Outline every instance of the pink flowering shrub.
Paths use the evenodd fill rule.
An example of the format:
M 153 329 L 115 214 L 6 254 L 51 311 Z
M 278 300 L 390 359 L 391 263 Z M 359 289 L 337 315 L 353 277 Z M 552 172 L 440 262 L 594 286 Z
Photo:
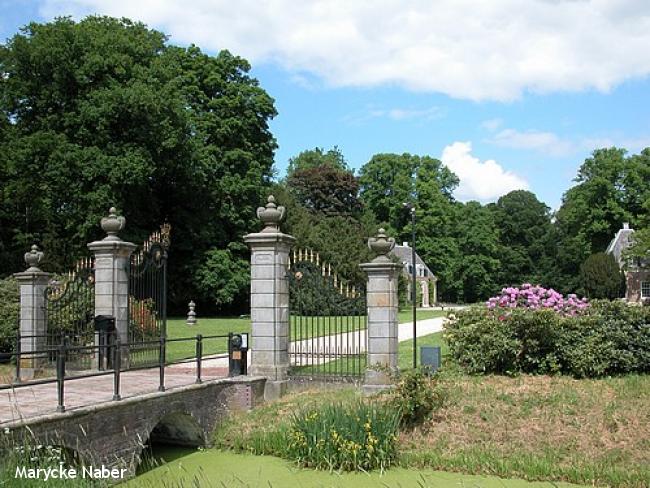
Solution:
M 491 298 L 486 302 L 486 306 L 491 310 L 519 308 L 532 309 L 552 309 L 562 315 L 569 316 L 575 315 L 583 311 L 589 307 L 589 303 L 586 298 L 579 298 L 574 294 L 570 294 L 566 297 L 551 288 L 550 289 L 525 283 L 519 287 L 513 287 L 503 288 L 500 294 Z
M 469 373 L 528 374 L 565 374 L 580 378 L 634 373 L 639 374 L 650 374 L 650 307 L 633 307 L 619 301 L 595 300 L 588 303 L 571 295 L 565 298 L 552 290 L 523 285 L 520 289 L 508 288 L 488 302 L 488 306 L 480 305 L 474 306 L 448 317 L 444 334 L 452 360 Z

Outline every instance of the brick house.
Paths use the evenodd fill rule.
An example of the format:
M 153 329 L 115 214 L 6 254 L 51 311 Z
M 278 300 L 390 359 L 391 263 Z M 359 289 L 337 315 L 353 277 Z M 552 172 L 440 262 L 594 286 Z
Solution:
M 631 245 L 631 237 L 634 233 L 634 229 L 630 228 L 628 223 L 624 223 L 622 228 L 617 232 L 607 248 L 606 253 L 612 254 L 622 269 L 624 269 L 626 280 L 626 300 L 631 303 L 640 303 L 650 300 L 650 267 L 647 260 L 636 259 L 631 262 L 626 262 L 624 255 L 624 251 Z
M 427 308 L 437 303 L 437 278 L 416 252 L 415 257 L 416 282 L 420 285 L 421 303 L 417 305 Z M 406 241 L 401 245 L 396 245 L 391 254 L 397 257 L 403 263 L 403 273 L 408 279 L 408 297 L 409 303 L 411 296 L 411 283 L 413 266 L 412 257 L 412 249 Z

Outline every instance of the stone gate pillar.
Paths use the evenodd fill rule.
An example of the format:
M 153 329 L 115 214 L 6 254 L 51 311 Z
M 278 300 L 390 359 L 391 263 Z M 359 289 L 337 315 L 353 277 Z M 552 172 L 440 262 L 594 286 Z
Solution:
M 101 219 L 101 227 L 107 234 L 106 238 L 87 244 L 88 249 L 95 254 L 95 315 L 109 315 L 114 317 L 116 328 L 121 342 L 128 342 L 128 329 L 129 325 L 128 308 L 130 256 L 137 246 L 132 243 L 123 241 L 117 234 L 125 227 L 125 218 L 117 215 L 117 210 L 113 206 L 109 211 L 109 216 Z
M 250 374 L 268 377 L 264 396 L 268 399 L 278 398 L 286 391 L 289 365 L 289 286 L 287 274 L 289 253 L 295 241 L 294 237 L 281 233 L 279 225 L 285 216 L 285 208 L 276 206 L 274 197 L 269 195 L 266 207 L 257 208 L 257 216 L 265 226 L 262 232 L 245 235 L 244 240 L 251 250 L 251 311 L 252 333 L 252 358 Z
M 366 296 L 368 320 L 367 333 L 367 366 L 363 388 L 364 392 L 369 394 L 391 387 L 390 372 L 397 372 L 398 358 L 398 279 L 403 265 L 394 262 L 388 257 L 388 253 L 394 248 L 395 242 L 393 238 L 388 238 L 383 228 L 379 230 L 378 235 L 368 241 L 369 248 L 379 255 L 372 262 L 360 264 L 361 269 L 368 275 Z
M 46 337 L 47 330 L 46 301 L 45 293 L 51 275 L 37 268 L 44 255 L 34 244 L 29 252 L 25 254 L 24 258 L 28 267 L 25 271 L 14 274 L 20 289 L 20 308 L 19 329 L 21 337 L 20 349 L 22 353 L 44 350 L 47 344 Z M 25 379 L 32 379 L 35 371 L 41 365 L 38 357 L 30 355 L 20 359 L 21 377 Z

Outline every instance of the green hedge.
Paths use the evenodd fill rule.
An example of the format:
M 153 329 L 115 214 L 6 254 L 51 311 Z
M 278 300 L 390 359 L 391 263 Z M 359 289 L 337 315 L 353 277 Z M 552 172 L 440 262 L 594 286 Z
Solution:
M 0 279 L 0 352 L 9 352 L 14 349 L 18 327 L 18 323 L 20 307 L 19 287 L 15 279 L 12 278 Z
M 489 310 L 480 305 L 459 313 L 447 324 L 445 335 L 452 357 L 467 371 L 473 373 L 497 373 L 501 374 L 530 373 L 536 374 L 561 373 L 580 378 L 632 373 L 650 373 L 650 308 L 629 306 L 619 301 L 595 301 L 582 315 L 562 317 L 552 310 L 502 309 Z

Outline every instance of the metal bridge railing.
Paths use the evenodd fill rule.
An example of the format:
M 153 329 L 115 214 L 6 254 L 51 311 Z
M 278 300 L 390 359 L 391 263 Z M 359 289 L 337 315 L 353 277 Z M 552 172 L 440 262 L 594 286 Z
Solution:
M 158 391 L 165 391 L 165 371 L 167 366 L 185 363 L 195 363 L 196 367 L 195 384 L 202 383 L 202 364 L 205 359 L 219 357 L 215 354 L 204 354 L 204 345 L 207 340 L 227 340 L 226 348 L 228 352 L 229 364 L 228 370 L 229 376 L 246 373 L 246 354 L 243 355 L 244 366 L 232 358 L 242 359 L 241 350 L 237 344 L 241 344 L 242 334 L 230 333 L 226 335 L 197 335 L 192 337 L 174 338 L 163 337 L 154 340 L 122 343 L 116 333 L 96 345 L 73 345 L 65 334 L 60 335 L 60 341 L 39 350 L 21 351 L 21 338 L 46 337 L 44 336 L 17 336 L 16 349 L 11 358 L 15 361 L 15 379 L 10 383 L 0 385 L 0 390 L 4 390 L 53 383 L 57 384 L 57 412 L 65 412 L 65 384 L 70 381 L 91 377 L 113 375 L 113 401 L 121 400 L 121 373 L 139 370 L 158 370 L 159 380 Z M 123 359 L 131 349 L 146 346 L 156 346 L 158 350 L 158 367 L 144 366 L 129 366 Z M 21 362 L 42 361 L 47 358 L 47 364 L 55 364 L 55 377 L 21 381 Z M 96 364 L 98 370 L 89 372 L 77 371 L 72 375 L 68 374 L 71 359 L 80 356 L 108 359 L 103 366 L 98 360 Z M 167 360 L 167 344 L 187 342 L 194 341 L 195 356 Z

